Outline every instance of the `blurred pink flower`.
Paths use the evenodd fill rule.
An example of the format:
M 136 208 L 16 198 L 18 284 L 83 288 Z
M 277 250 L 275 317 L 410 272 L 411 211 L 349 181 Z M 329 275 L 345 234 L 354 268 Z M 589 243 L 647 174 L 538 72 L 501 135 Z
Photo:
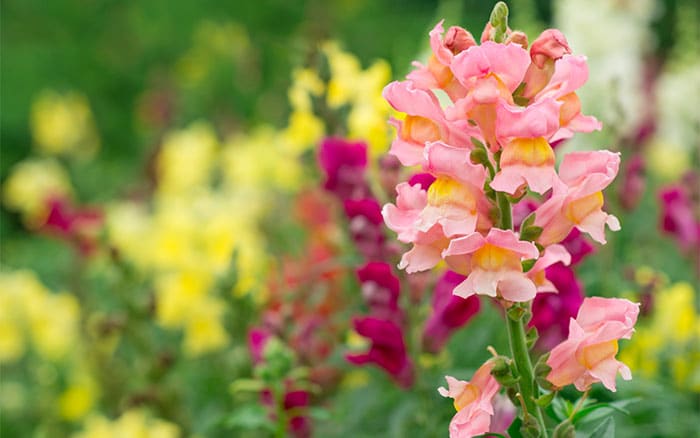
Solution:
M 395 322 L 372 317 L 354 318 L 353 324 L 358 334 L 371 340 L 370 349 L 364 353 L 346 355 L 346 359 L 355 365 L 361 365 L 372 363 L 380 367 L 390 374 L 399 385 L 405 388 L 410 387 L 413 383 L 414 378 L 413 365 L 407 353 L 402 330 Z
M 679 245 L 685 250 L 695 249 L 696 251 L 700 250 L 700 221 L 696 218 L 690 196 L 686 188 L 680 185 L 671 185 L 661 189 L 659 193 L 659 199 L 661 206 L 661 227 L 663 231 L 675 237 Z
M 365 179 L 365 172 L 367 164 L 367 145 L 363 142 L 350 142 L 340 138 L 330 137 L 323 140 L 318 153 L 318 161 L 326 176 L 324 185 L 325 189 L 335 194 L 342 199 L 355 198 L 364 198 L 368 193 L 368 188 Z
M 453 294 L 454 288 L 463 281 L 465 277 L 452 271 L 446 271 L 438 281 L 434 289 L 432 305 L 433 309 L 431 316 L 426 322 L 422 337 L 422 344 L 425 351 L 436 353 L 440 351 L 453 333 L 464 325 L 479 312 L 480 302 L 478 296 L 472 296 L 465 299 Z

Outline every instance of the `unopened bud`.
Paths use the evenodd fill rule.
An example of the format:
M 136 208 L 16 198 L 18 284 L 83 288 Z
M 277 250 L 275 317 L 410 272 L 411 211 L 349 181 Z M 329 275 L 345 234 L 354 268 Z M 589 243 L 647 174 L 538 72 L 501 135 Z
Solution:
M 444 42 L 445 46 L 455 55 L 477 44 L 471 33 L 460 27 L 456 26 L 452 26 L 447 31 Z
M 555 60 L 559 59 L 566 54 L 570 54 L 571 50 L 565 37 L 559 30 L 553 29 L 547 29 L 541 33 L 533 43 L 530 49 L 530 55 L 533 63 L 539 68 L 544 68 L 544 65 L 547 60 Z
M 505 41 L 506 44 L 510 43 L 514 43 L 520 45 L 524 49 L 528 49 L 528 40 L 527 36 L 524 32 L 520 31 L 512 31 L 507 37 Z

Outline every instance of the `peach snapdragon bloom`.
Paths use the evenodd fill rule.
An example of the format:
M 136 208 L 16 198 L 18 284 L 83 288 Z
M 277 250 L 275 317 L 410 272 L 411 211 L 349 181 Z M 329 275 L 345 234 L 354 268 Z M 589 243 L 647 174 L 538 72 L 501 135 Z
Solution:
M 439 387 L 438 391 L 444 397 L 454 398 L 454 406 L 457 411 L 450 423 L 449 430 L 450 438 L 467 438 L 483 434 L 489 431 L 494 410 L 492 402 L 501 387 L 492 375 L 491 371 L 494 365 L 493 361 L 489 360 L 476 371 L 471 382 L 459 380 L 451 376 L 445 376 L 449 388 Z
M 465 298 L 474 294 L 480 294 L 494 297 L 498 295 L 508 301 L 525 302 L 534 298 L 537 291 L 537 285 L 523 272 L 522 261 L 528 259 L 535 259 L 539 256 L 539 252 L 535 245 L 531 242 L 519 240 L 518 236 L 514 231 L 492 228 L 486 237 L 478 233 L 451 240 L 449 247 L 443 252 L 443 256 L 447 257 L 453 268 L 458 268 L 460 264 L 457 260 L 461 257 L 467 257 L 463 262 L 463 266 L 468 266 L 468 277 L 454 289 L 454 294 Z
M 639 313 L 639 305 L 624 299 L 594 297 L 585 299 L 580 308 L 576 319 L 570 319 L 569 338 L 554 348 L 546 363 L 552 368 L 546 379 L 558 388 L 573 383 L 579 391 L 586 391 L 593 383 L 600 382 L 611 391 L 616 391 L 616 376 L 618 371 L 625 380 L 631 380 L 631 370 L 623 363 L 615 359 L 618 349 L 618 339 L 630 339 Z

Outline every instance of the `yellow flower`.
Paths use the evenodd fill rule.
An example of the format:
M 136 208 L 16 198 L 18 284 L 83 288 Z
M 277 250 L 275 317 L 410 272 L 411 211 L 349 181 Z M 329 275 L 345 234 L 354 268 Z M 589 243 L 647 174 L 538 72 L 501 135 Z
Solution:
M 319 77 L 316 72 L 308 68 L 294 70 L 292 77 L 292 84 L 288 92 L 288 97 L 292 108 L 296 111 L 310 112 L 313 110 L 312 101 L 312 96 L 315 97 L 321 96 L 325 89 L 325 85 Z
M 304 110 L 294 110 L 290 115 L 288 125 L 283 131 L 282 136 L 287 151 L 295 153 L 300 153 L 316 147 L 325 134 L 325 127 L 323 121 L 310 111 Z
M 43 296 L 35 296 L 28 299 L 28 324 L 34 348 L 45 360 L 56 361 L 63 360 L 79 339 L 79 304 L 73 295 L 66 293 L 49 293 Z
M 213 279 L 209 273 L 201 269 L 190 269 L 161 275 L 156 278 L 154 287 L 157 301 L 157 318 L 159 323 L 165 327 L 174 328 L 184 326 L 191 316 L 192 307 L 204 298 L 213 283 Z
M 71 384 L 60 396 L 58 402 L 59 412 L 62 418 L 71 421 L 75 421 L 81 419 L 90 412 L 96 400 L 96 388 L 94 382 L 86 377 Z
M 228 335 L 221 321 L 225 308 L 225 304 L 219 299 L 207 297 L 203 299 L 191 306 L 189 318 L 185 330 L 185 337 L 183 343 L 183 347 L 186 354 L 191 356 L 195 356 L 212 351 L 218 350 L 228 345 L 229 340 Z
M 357 85 L 361 69 L 360 63 L 358 59 L 347 52 L 341 50 L 337 42 L 328 42 L 322 45 L 322 50 L 327 57 L 331 75 L 327 91 L 327 103 L 332 108 L 336 108 L 349 103 L 353 98 L 357 90 Z
M 119 251 L 120 255 L 143 270 L 151 264 L 153 248 L 152 239 L 153 221 L 144 208 L 136 203 L 128 202 L 121 202 L 108 207 L 106 216 L 107 234 L 110 245 Z
M 99 143 L 93 118 L 87 99 L 82 94 L 71 92 L 60 94 L 51 90 L 45 90 L 34 101 L 31 111 L 31 130 L 37 149 L 43 153 L 53 155 L 74 155 L 86 157 L 92 156 L 98 149 Z
M 72 190 L 67 173 L 55 159 L 44 158 L 46 159 L 29 159 L 19 163 L 14 166 L 5 182 L 3 190 L 3 201 L 9 209 L 19 212 L 22 216 L 25 225 L 32 228 L 42 225 L 48 214 L 47 200 L 51 198 L 63 198 L 72 196 Z
M 180 430 L 175 424 L 159 419 L 148 416 L 143 410 L 137 409 L 132 409 L 127 411 L 120 417 L 114 421 L 110 421 L 104 417 L 98 415 L 90 417 L 85 423 L 82 431 L 73 435 L 73 438 L 122 438 L 126 437 L 133 438 L 178 438 L 180 435 Z
M 201 188 L 210 182 L 212 170 L 217 158 L 218 148 L 218 140 L 211 126 L 203 122 L 192 123 L 187 129 L 170 133 L 166 136 L 157 160 L 158 192 L 167 195 L 186 193 Z

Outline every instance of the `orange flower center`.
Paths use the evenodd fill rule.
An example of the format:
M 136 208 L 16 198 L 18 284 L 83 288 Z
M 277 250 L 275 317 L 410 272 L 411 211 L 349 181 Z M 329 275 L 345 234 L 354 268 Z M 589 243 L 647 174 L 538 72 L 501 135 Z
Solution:
M 411 140 L 422 144 L 428 141 L 435 141 L 440 139 L 440 131 L 438 125 L 432 121 L 424 117 L 407 115 L 404 120 L 401 132 L 401 137 L 405 140 Z
M 503 150 L 500 165 L 505 166 L 517 164 L 523 164 L 534 167 L 547 166 L 553 166 L 555 161 L 555 156 L 550 144 L 542 137 L 537 138 L 517 138 L 510 142 Z
M 440 63 L 434 55 L 431 56 L 428 62 L 428 68 L 435 78 L 438 84 L 439 88 L 444 88 L 449 85 L 453 78 L 453 74 L 449 67 Z
M 584 347 L 577 355 L 577 359 L 579 363 L 588 369 L 594 369 L 598 364 L 607 359 L 614 358 L 617 353 L 619 348 L 617 339 Z
M 521 270 L 522 268 L 520 257 L 513 251 L 487 243 L 473 254 L 472 259 L 472 263 L 484 270 L 493 271 L 504 269 L 513 270 Z
M 581 103 L 579 98 L 575 92 L 573 92 L 558 98 L 559 101 L 564 102 L 560 110 L 560 125 L 563 126 L 567 125 L 576 115 L 580 113 L 581 109 Z
M 602 192 L 599 191 L 569 203 L 565 208 L 565 217 L 575 224 L 579 224 L 592 213 L 602 208 L 604 203 L 604 198 Z
M 467 383 L 462 392 L 458 396 L 454 398 L 454 406 L 457 411 L 459 411 L 470 404 L 477 400 L 480 393 L 480 389 L 471 383 Z

